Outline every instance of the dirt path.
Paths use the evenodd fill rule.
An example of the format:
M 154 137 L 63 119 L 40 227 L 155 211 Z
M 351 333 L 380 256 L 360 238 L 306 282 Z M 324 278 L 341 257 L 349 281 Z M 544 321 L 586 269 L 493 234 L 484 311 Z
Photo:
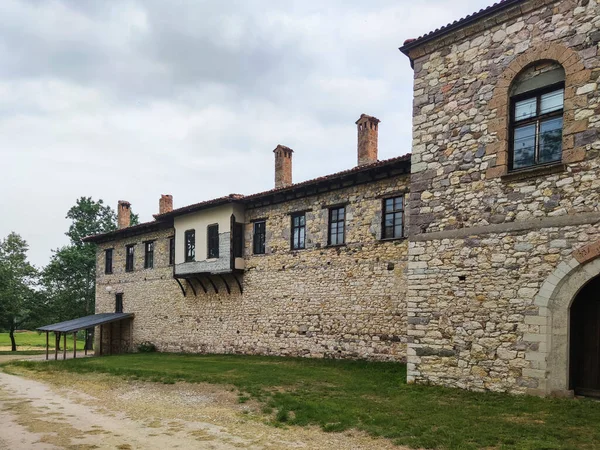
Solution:
M 133 449 L 250 449 L 402 449 L 385 440 L 371 438 L 355 431 L 344 433 L 325 433 L 317 428 L 286 427 L 277 428 L 267 424 L 258 404 L 239 404 L 236 393 L 216 385 L 179 383 L 172 385 L 125 380 L 105 375 L 55 374 L 20 373 L 23 377 L 0 372 L 0 450 L 9 449 Z

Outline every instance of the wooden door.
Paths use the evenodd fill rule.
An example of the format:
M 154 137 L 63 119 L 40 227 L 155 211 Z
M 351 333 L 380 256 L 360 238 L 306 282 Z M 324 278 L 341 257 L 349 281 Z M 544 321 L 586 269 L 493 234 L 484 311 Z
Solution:
M 583 288 L 577 296 L 571 308 L 570 347 L 570 364 L 571 386 L 577 395 L 600 397 L 600 279 L 594 279 Z

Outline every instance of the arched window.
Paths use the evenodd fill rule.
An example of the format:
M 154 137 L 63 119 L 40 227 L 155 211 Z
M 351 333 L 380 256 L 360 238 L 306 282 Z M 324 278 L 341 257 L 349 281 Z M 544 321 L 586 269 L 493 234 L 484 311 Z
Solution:
M 561 65 L 552 61 L 540 61 L 524 69 L 513 82 L 510 92 L 510 143 L 509 170 L 520 170 L 560 162 L 562 158 L 563 109 L 565 72 Z

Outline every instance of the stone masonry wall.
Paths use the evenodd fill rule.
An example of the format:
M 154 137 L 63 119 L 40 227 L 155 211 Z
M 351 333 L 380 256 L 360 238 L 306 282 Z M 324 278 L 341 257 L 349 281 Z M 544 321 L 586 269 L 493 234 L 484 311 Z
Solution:
M 578 248 L 599 238 L 600 162 L 600 96 L 597 89 L 600 67 L 598 54 L 600 11 L 598 0 L 565 1 L 530 0 L 412 51 L 415 69 L 412 173 L 410 207 L 411 221 L 408 278 L 408 381 L 512 392 L 546 393 L 548 338 L 547 311 L 533 301 L 547 277 Z M 512 79 L 536 61 L 555 60 L 566 69 L 562 164 L 542 169 L 510 174 L 507 169 L 508 124 L 508 97 Z
M 255 326 L 261 339 L 255 343 L 266 352 L 295 355 L 366 358 L 386 360 L 402 360 L 405 356 L 406 330 L 406 275 L 407 240 L 381 241 L 382 199 L 394 193 L 406 192 L 408 179 L 401 177 L 363 185 L 266 207 L 246 210 L 247 221 L 266 217 L 267 238 L 265 255 L 252 255 L 251 223 L 247 225 L 246 250 L 245 298 L 258 309 Z M 327 247 L 328 207 L 340 204 L 346 204 L 346 245 L 338 247 Z M 290 214 L 298 211 L 306 211 L 307 233 L 306 250 L 290 251 Z
M 246 224 L 246 271 L 243 276 L 243 295 L 230 279 L 231 295 L 227 293 L 222 281 L 213 277 L 219 291 L 217 295 L 211 287 L 206 294 L 196 285 L 197 296 L 185 283 L 186 297 L 172 276 L 173 267 L 168 265 L 168 242 L 174 230 L 166 230 L 99 245 L 96 308 L 97 312 L 114 312 L 115 293 L 123 292 L 124 312 L 133 312 L 133 347 L 143 341 L 153 342 L 160 351 L 214 353 L 236 353 L 323 357 L 343 357 L 388 360 L 404 360 L 406 352 L 405 272 L 408 244 L 406 240 L 380 241 L 382 196 L 407 191 L 408 176 L 343 189 L 269 207 L 247 210 L 248 219 L 267 218 L 267 255 L 252 256 L 252 223 Z M 327 248 L 327 205 L 347 203 L 346 246 Z M 290 212 L 307 209 L 307 250 L 290 251 Z M 143 241 L 156 239 L 153 269 L 143 269 Z M 135 255 L 135 272 L 125 273 L 125 244 L 137 243 Z M 103 274 L 105 248 L 114 248 L 113 275 Z

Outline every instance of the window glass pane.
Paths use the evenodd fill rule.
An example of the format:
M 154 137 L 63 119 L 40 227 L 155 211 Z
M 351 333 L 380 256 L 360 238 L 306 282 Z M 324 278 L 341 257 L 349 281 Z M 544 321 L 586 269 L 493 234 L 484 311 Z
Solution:
M 537 98 L 531 98 L 533 99 L 528 99 L 520 101 L 515 104 L 515 121 L 523 120 L 528 118 L 535 117 L 536 113 Z
M 562 109 L 563 107 L 564 89 L 559 90 L 542 95 L 541 98 L 540 114 L 544 114 Z
M 384 226 L 387 227 L 393 227 L 393 214 L 387 214 L 386 213 Z
M 514 150 L 513 169 L 531 166 L 535 163 L 535 132 L 536 128 L 534 124 L 519 128 L 516 128 L 514 132 Z
M 391 238 L 393 237 L 394 227 L 392 226 L 386 226 L 384 229 L 384 238 Z
M 299 229 L 297 228 L 296 227 L 293 231 L 293 248 L 298 248 L 299 236 Z
M 344 220 L 345 212 L 345 208 L 340 208 L 338 211 L 338 219 L 340 220 Z
M 299 231 L 299 248 L 304 248 L 305 236 L 305 230 L 304 228 L 300 228 Z
M 343 235 L 342 233 L 338 233 L 337 235 L 336 233 L 334 240 L 332 237 L 332 244 L 335 245 L 339 245 L 343 244 Z
M 297 217 L 293 217 L 293 226 L 296 227 L 299 225 L 299 216 L 295 216 Z
M 300 225 L 303 226 L 305 223 L 305 216 L 303 215 L 299 217 L 300 221 Z
M 338 210 L 334 209 L 331 212 L 331 220 L 333 221 L 337 221 L 338 219 Z
M 386 211 L 389 211 L 393 209 L 393 199 L 386 199 L 385 202 L 385 207 Z
M 396 221 L 394 231 L 394 237 L 398 238 L 403 236 L 402 224 L 402 220 L 400 217 L 400 219 Z
M 562 131 L 563 121 L 562 116 L 558 118 L 552 119 L 540 123 L 540 139 L 539 162 L 543 163 L 562 160 Z
M 395 209 L 398 210 L 403 208 L 403 197 L 398 197 L 394 199 L 395 203 Z

